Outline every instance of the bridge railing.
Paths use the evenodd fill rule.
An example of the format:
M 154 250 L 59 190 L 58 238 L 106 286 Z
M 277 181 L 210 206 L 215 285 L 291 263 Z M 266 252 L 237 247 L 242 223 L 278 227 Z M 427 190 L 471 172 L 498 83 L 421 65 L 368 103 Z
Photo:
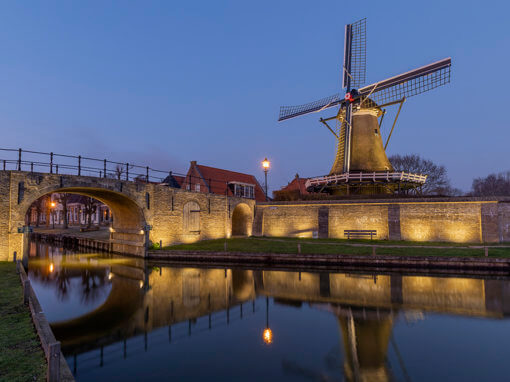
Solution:
M 149 166 L 144 166 L 128 162 L 121 162 L 78 155 L 61 154 L 52 152 L 43 152 L 19 149 L 0 148 L 0 170 L 23 171 L 41 173 L 73 175 L 115 179 L 119 180 L 149 183 L 161 183 L 170 177 L 175 176 L 180 177 L 185 179 L 184 183 L 192 185 L 201 181 L 200 177 L 180 173 L 166 170 L 156 169 Z M 209 178 L 205 180 L 216 189 L 224 189 L 227 196 L 228 193 L 228 181 Z M 190 191 L 194 191 L 194 187 L 190 187 Z

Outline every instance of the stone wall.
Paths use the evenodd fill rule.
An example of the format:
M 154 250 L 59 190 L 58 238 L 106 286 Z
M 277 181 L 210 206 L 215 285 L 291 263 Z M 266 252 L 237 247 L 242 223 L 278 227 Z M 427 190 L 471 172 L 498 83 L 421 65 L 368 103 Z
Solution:
M 352 201 L 282 202 L 258 203 L 254 227 L 255 234 L 268 236 L 344 238 L 344 230 L 377 230 L 377 239 L 420 241 L 430 241 L 488 243 L 510 241 L 510 198 L 432 198 Z M 327 235 L 321 233 L 327 231 Z
M 0 260 L 12 259 L 15 250 L 21 256 L 26 235 L 17 231 L 25 225 L 25 216 L 31 204 L 41 196 L 54 192 L 67 192 L 93 197 L 109 206 L 113 215 L 113 225 L 110 239 L 113 244 L 114 251 L 143 256 L 148 242 L 158 243 L 162 241 L 163 245 L 194 242 L 199 240 L 230 237 L 232 228 L 232 215 L 236 207 L 248 211 L 252 217 L 255 201 L 247 199 L 175 189 L 164 185 L 122 181 L 114 179 L 52 174 L 45 174 L 16 171 L 0 171 Z M 183 214 L 185 204 L 193 201 L 200 206 L 196 212 L 200 227 L 194 232 L 185 232 Z M 251 232 L 251 219 L 247 231 Z

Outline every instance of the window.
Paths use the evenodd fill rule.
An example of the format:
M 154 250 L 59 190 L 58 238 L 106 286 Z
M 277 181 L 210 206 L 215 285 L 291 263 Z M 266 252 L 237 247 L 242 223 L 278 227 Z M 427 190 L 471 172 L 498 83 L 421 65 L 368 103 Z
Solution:
M 254 197 L 254 187 L 252 186 L 246 186 L 245 189 L 245 197 L 248 198 L 253 199 Z
M 198 184 L 195 184 L 195 190 L 196 192 L 200 192 L 200 183 L 196 183 Z
M 184 234 L 200 234 L 200 208 L 197 202 L 191 201 L 184 205 L 183 216 L 183 228 Z
M 241 197 L 254 199 L 254 186 L 252 185 L 234 183 L 234 195 L 237 197 Z

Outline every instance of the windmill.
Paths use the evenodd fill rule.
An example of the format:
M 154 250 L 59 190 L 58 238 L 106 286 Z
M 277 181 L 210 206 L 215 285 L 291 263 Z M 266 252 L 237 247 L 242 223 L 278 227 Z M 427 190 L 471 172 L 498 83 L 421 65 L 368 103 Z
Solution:
M 449 83 L 450 79 L 451 58 L 447 58 L 396 76 L 362 87 L 366 80 L 366 19 L 362 19 L 354 23 L 345 25 L 344 58 L 342 73 L 342 86 L 346 92 L 343 98 L 339 93 L 304 105 L 281 107 L 278 122 L 314 112 L 319 112 L 337 106 L 339 111 L 334 116 L 320 120 L 335 137 L 337 144 L 336 156 L 329 175 L 309 179 L 305 185 L 309 191 L 343 194 L 369 194 L 419 191 L 419 187 L 425 183 L 427 175 L 401 172 L 395 172 L 385 153 L 402 107 L 406 99 Z M 381 134 L 381 127 L 387 106 L 399 105 L 390 131 L 384 146 Z M 336 126 L 332 127 L 327 123 L 336 120 Z

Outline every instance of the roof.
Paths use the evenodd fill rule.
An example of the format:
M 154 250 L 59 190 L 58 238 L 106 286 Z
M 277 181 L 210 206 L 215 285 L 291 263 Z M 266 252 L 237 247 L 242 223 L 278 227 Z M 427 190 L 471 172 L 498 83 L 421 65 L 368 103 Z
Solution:
M 171 174 L 165 178 L 162 182 L 167 184 L 171 187 L 176 188 L 182 188 L 185 178 L 184 176 L 180 176 L 172 174 Z
M 295 178 L 286 186 L 280 189 L 280 191 L 289 191 L 298 190 L 300 194 L 309 194 L 309 193 L 306 189 L 306 188 L 305 184 L 308 179 L 309 178 L 300 178 L 298 174 L 296 174 Z
M 188 174 L 189 175 L 193 168 L 196 169 L 203 180 L 209 188 L 209 192 L 216 194 L 220 194 L 225 195 L 226 189 L 228 195 L 233 196 L 233 194 L 231 190 L 227 188 L 227 183 L 233 182 L 237 182 L 254 185 L 255 187 L 255 200 L 260 201 L 265 201 L 265 195 L 263 190 L 256 178 L 253 175 L 222 169 L 196 164 L 192 162 Z

